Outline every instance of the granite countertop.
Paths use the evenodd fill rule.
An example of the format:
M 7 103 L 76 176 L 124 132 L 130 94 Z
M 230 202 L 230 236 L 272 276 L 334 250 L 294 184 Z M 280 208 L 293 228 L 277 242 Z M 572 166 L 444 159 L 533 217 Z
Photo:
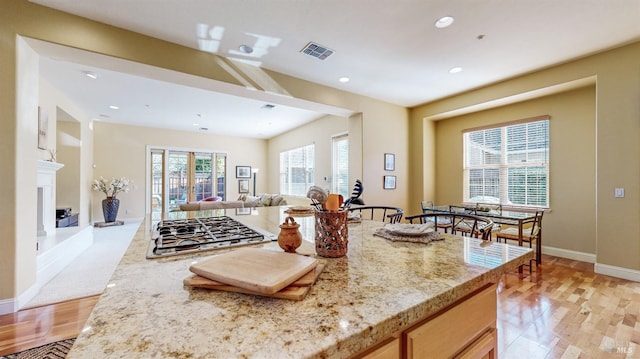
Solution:
M 320 357 L 343 358 L 361 351 L 490 283 L 497 283 L 505 270 L 513 270 L 533 258 L 532 249 L 447 235 L 445 240 L 427 244 L 396 242 L 372 235 L 383 223 L 367 221 L 349 225 L 349 244 L 347 256 L 339 258 L 321 258 L 328 264 L 304 300 L 296 301 L 201 289 L 183 288 L 183 279 L 190 275 L 188 267 L 193 263 L 224 251 L 220 250 L 150 260 L 145 257 L 150 239 L 149 223 L 145 221 L 141 226 L 67 358 L 275 358 L 315 358 Z M 277 235 L 286 215 L 283 207 L 265 207 L 251 210 L 251 215 L 241 215 L 238 210 L 226 210 L 227 214 L 251 226 L 259 227 Z M 313 216 L 295 217 L 305 240 L 297 252 L 313 254 L 314 227 Z M 172 216 L 206 216 L 224 213 L 219 211 L 181 212 Z M 276 241 L 256 246 L 280 250 Z

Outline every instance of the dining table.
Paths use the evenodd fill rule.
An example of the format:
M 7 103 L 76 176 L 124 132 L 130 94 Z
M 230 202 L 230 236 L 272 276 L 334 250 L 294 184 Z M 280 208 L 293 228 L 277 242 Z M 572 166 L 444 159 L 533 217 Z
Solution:
M 501 210 L 499 211 L 490 209 L 486 211 L 479 210 L 476 204 L 437 205 L 423 209 L 423 212 L 456 213 L 461 213 L 455 211 L 463 210 L 467 214 L 472 214 L 492 219 L 493 223 L 514 226 L 518 226 L 518 245 L 522 247 L 523 241 L 523 231 L 526 225 L 535 223 L 536 217 L 536 212 L 529 212 L 509 210 Z M 539 223 L 539 233 L 536 241 L 535 256 L 536 265 L 541 265 L 542 233 L 542 223 Z

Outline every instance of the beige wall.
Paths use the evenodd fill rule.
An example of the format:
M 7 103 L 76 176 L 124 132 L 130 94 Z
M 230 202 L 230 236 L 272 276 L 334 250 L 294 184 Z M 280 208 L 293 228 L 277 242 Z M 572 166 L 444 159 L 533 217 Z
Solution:
M 595 113 L 596 124 L 595 131 L 595 193 L 595 250 L 597 271 L 612 271 L 616 274 L 640 277 L 636 271 L 640 270 L 640 182 L 637 177 L 640 172 L 640 108 L 637 103 L 640 96 L 640 43 L 634 43 L 626 46 L 540 71 L 414 108 L 411 112 L 411 128 L 427 134 L 425 118 L 447 118 L 456 112 L 474 112 L 474 108 L 517 97 L 536 96 L 556 87 L 589 78 L 596 78 Z M 556 218 L 549 221 L 545 218 L 544 238 L 550 237 L 549 241 L 560 246 L 570 243 L 571 247 L 588 253 L 592 244 L 579 244 L 579 240 L 564 239 L 561 233 L 553 233 L 553 226 L 547 231 L 547 223 L 556 222 L 556 228 L 572 218 L 551 213 Z M 414 195 L 423 197 L 443 198 L 439 188 L 444 185 L 438 178 L 434 193 L 421 192 Z M 625 198 L 614 198 L 613 194 L 616 187 L 625 187 Z M 552 173 L 552 183 L 573 183 L 573 177 L 555 179 Z M 434 171 L 439 164 L 432 168 L 426 167 L 416 168 L 417 172 L 428 173 Z M 429 156 L 441 150 L 426 147 L 424 156 Z M 461 172 L 445 180 L 460 182 Z M 556 206 L 557 197 L 551 199 L 552 206 Z M 424 183 L 419 188 L 426 188 L 428 184 Z M 572 137 L 582 135 L 573 132 Z M 452 194 L 446 194 L 447 198 L 453 198 Z M 413 142 L 411 147 L 420 145 Z M 570 137 L 561 140 L 570 141 Z
M 348 132 L 348 119 L 329 115 L 297 128 L 284 134 L 275 137 L 269 140 L 267 150 L 269 155 L 267 166 L 269 170 L 268 175 L 268 192 L 273 193 L 280 193 L 279 156 L 281 152 L 309 145 L 314 143 L 315 159 L 314 167 L 315 165 L 314 180 L 315 184 L 324 188 L 331 189 L 331 182 L 325 182 L 323 177 L 327 176 L 331 176 L 332 136 Z
M 94 131 L 94 163 L 93 178 L 104 177 L 108 179 L 115 177 L 126 177 L 132 181 L 131 191 L 117 195 L 121 202 L 118 218 L 140 218 L 145 216 L 146 193 L 148 186 L 146 182 L 147 169 L 147 146 L 160 147 L 195 151 L 202 150 L 227 153 L 227 168 L 229 185 L 227 189 L 227 198 L 234 200 L 238 197 L 238 183 L 235 177 L 235 166 L 244 165 L 266 170 L 267 158 L 266 140 L 214 135 L 205 133 L 168 130 L 108 123 L 95 121 L 93 125 Z M 105 195 L 100 192 L 93 192 L 93 217 L 95 221 L 103 221 L 101 202 Z M 257 191 L 261 191 L 265 187 L 266 181 L 259 173 Z
M 595 86 L 580 89 L 453 118 L 436 122 L 436 165 L 435 169 L 437 188 L 434 202 L 440 204 L 452 204 L 461 203 L 463 199 L 463 186 L 462 169 L 463 157 L 462 130 L 543 115 L 551 116 L 550 127 L 550 211 L 544 214 L 544 245 L 557 248 L 593 254 L 596 252 L 595 219 Z

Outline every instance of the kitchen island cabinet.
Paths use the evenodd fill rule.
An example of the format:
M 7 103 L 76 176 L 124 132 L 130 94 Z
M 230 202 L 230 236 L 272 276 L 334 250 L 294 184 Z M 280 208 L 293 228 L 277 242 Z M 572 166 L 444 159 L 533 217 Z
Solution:
M 188 268 L 193 263 L 225 251 L 219 250 L 146 260 L 146 253 L 151 237 L 147 222 L 143 223 L 90 316 L 84 329 L 67 358 L 150 358 L 345 358 L 359 356 L 385 358 L 390 354 L 408 355 L 407 345 L 414 334 L 420 336 L 419 328 L 483 293 L 493 293 L 493 305 L 483 310 L 494 315 L 493 324 L 495 329 L 495 286 L 505 271 L 515 269 L 533 258 L 532 249 L 447 235 L 444 240 L 427 244 L 394 242 L 372 235 L 383 223 L 365 221 L 349 225 L 349 248 L 346 256 L 339 258 L 319 258 L 327 265 L 305 299 L 298 301 L 277 299 L 244 294 L 182 287 L 183 279 L 190 275 Z M 265 207 L 252 210 L 250 215 L 240 215 L 236 210 L 171 213 L 172 217 L 193 216 L 229 215 L 250 226 L 277 234 L 286 216 L 284 207 Z M 304 239 L 298 253 L 313 255 L 313 217 L 295 217 Z M 460 345 L 461 355 L 475 348 L 484 348 L 495 331 L 479 332 Z M 275 241 L 255 246 L 281 251 Z M 436 338 L 429 338 L 430 342 L 442 340 L 442 330 Z

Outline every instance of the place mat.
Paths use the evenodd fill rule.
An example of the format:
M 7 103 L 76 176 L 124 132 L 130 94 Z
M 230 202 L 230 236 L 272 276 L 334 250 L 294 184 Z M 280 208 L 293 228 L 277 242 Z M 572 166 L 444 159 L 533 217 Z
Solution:
M 275 293 L 269 294 L 253 291 L 238 287 L 233 286 L 218 282 L 196 275 L 191 275 L 183 280 L 183 286 L 191 288 L 199 288 L 241 293 L 281 299 L 296 300 L 300 300 L 304 299 L 319 276 L 326 266 L 325 262 L 319 262 L 316 267 L 288 286 Z
M 382 227 L 387 231 L 392 234 L 398 236 L 404 236 L 408 237 L 419 236 L 425 236 L 429 233 L 434 231 L 434 223 L 430 222 L 431 223 L 417 224 L 388 223 Z
M 393 241 L 403 242 L 424 243 L 429 243 L 433 241 L 437 241 L 444 240 L 440 233 L 434 230 L 430 232 L 424 234 L 420 236 L 403 236 L 395 234 L 383 228 L 379 228 L 374 231 L 374 236 L 378 236 Z

